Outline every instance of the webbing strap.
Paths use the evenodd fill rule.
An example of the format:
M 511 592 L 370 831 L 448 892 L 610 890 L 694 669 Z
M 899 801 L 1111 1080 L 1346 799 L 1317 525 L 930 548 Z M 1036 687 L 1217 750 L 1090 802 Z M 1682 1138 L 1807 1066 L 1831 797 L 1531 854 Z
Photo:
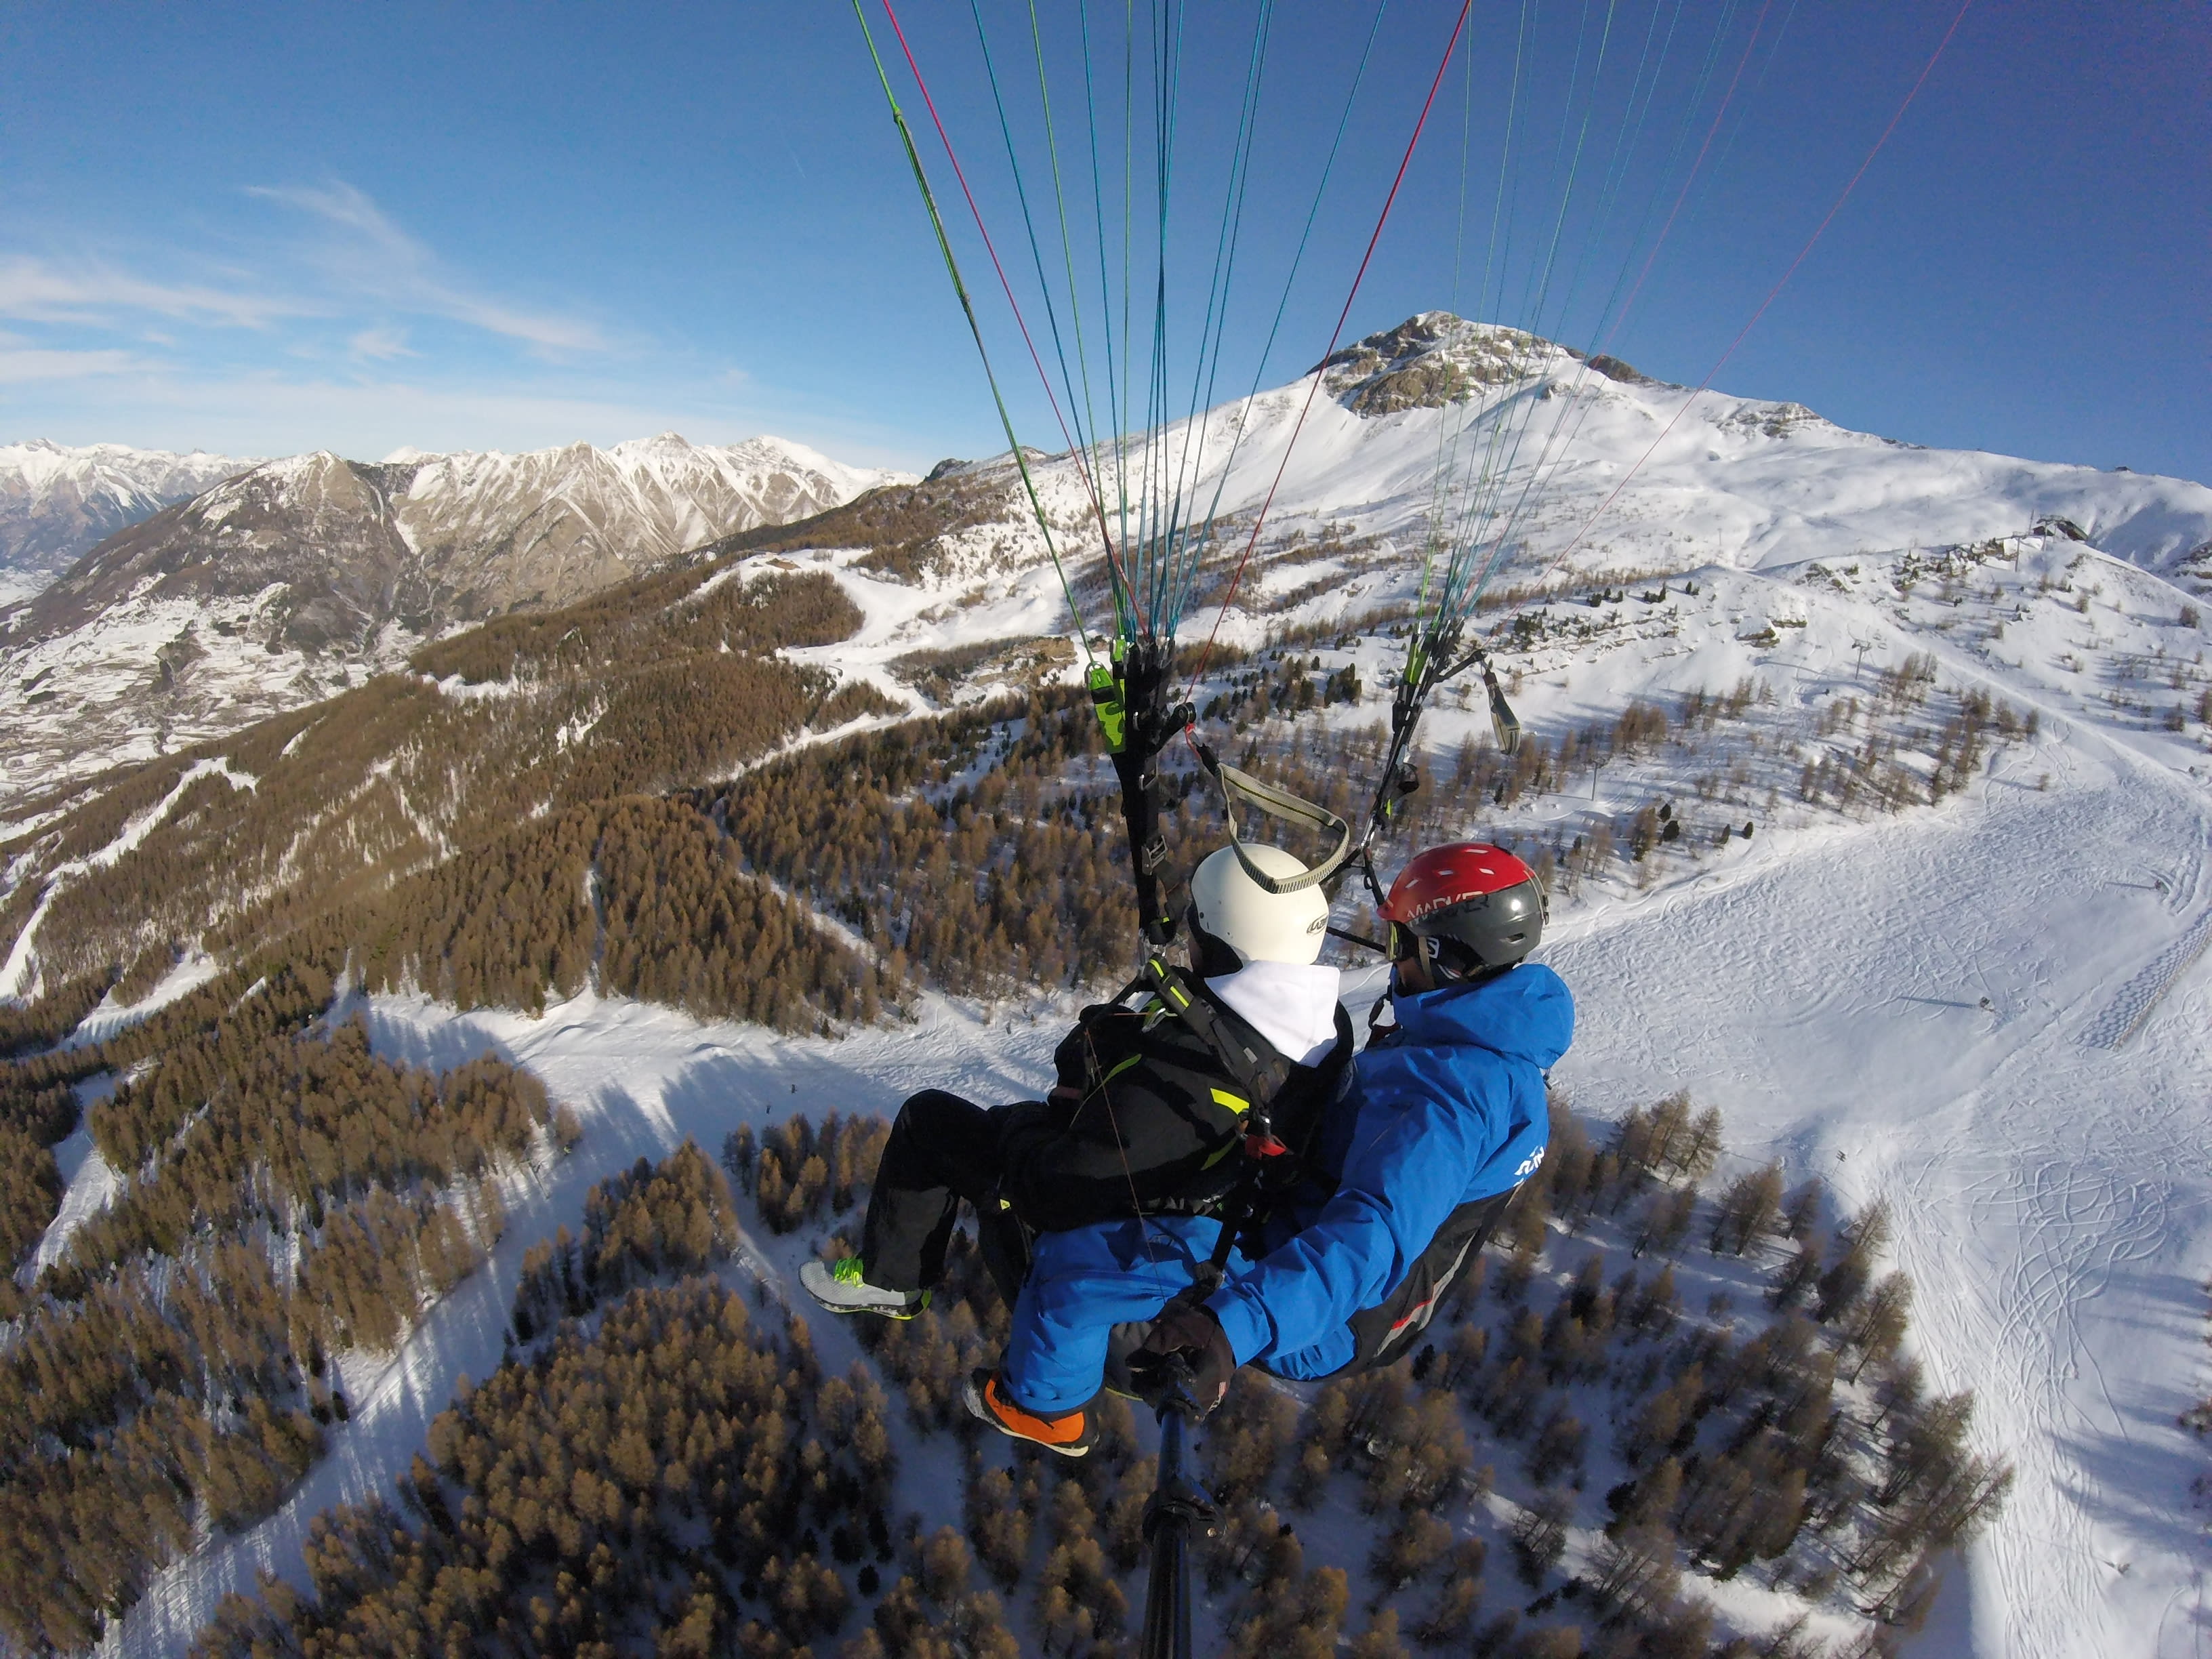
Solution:
M 1186 972 L 1153 954 L 1146 959 L 1142 977 L 1169 1010 L 1210 1050 L 1243 1091 L 1247 1109 L 1236 1114 L 1244 1119 L 1247 1136 L 1276 1146 L 1271 1127 L 1270 1109 L 1291 1076 L 1291 1063 L 1255 1033 L 1256 1048 L 1223 1019 Z
M 1222 788 L 1231 845 L 1246 874 L 1265 891 L 1277 895 L 1293 893 L 1318 885 L 1334 875 L 1354 850 L 1352 824 L 1333 812 L 1217 759 L 1205 744 L 1195 744 L 1203 764 Z M 1274 877 L 1261 870 L 1250 856 L 1237 823 L 1236 809 L 1238 801 L 1277 819 L 1336 837 L 1333 850 L 1319 863 L 1296 876 Z
M 1155 946 L 1166 945 L 1176 929 L 1161 890 L 1159 874 L 1168 854 L 1161 827 L 1158 755 L 1175 732 L 1188 725 L 1194 716 L 1188 703 L 1168 704 L 1166 689 L 1171 662 L 1172 641 L 1115 641 L 1111 663 L 1094 663 L 1086 677 L 1090 694 L 1118 781 L 1128 837 L 1140 927 L 1146 939 Z
M 1504 754 L 1516 754 L 1524 736 L 1522 726 L 1509 702 L 1486 653 L 1479 646 L 1457 663 L 1441 668 L 1437 665 L 1455 645 L 1457 630 L 1455 627 L 1444 637 L 1425 641 L 1417 635 L 1410 647 L 1407 665 L 1401 676 L 1392 708 L 1390 742 L 1374 796 L 1367 830 L 1358 850 L 1364 859 L 1376 836 L 1385 828 L 1401 798 L 1413 791 L 1419 778 L 1407 762 L 1419 720 L 1432 689 L 1475 665 L 1481 668 L 1497 744 Z M 1365 872 L 1380 905 L 1382 894 L 1369 862 Z

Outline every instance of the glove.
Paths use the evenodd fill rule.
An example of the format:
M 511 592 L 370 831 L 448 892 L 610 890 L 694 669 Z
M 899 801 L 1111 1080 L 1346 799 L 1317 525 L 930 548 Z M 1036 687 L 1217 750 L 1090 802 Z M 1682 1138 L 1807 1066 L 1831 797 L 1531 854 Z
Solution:
M 1151 1400 L 1167 1388 L 1164 1367 L 1170 1356 L 1180 1355 L 1194 1373 L 1188 1389 L 1202 1418 L 1220 1404 L 1238 1364 L 1216 1316 L 1201 1304 L 1166 1310 L 1130 1357 L 1131 1375 L 1141 1395 Z

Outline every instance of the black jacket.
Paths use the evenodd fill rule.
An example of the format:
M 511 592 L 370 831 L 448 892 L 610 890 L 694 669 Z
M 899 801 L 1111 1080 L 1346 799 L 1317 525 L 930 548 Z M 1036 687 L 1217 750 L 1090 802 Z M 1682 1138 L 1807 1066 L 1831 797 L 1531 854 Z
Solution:
M 1001 1195 L 1026 1224 L 1037 1231 L 1060 1231 L 1137 1214 L 1204 1212 L 1227 1197 L 1243 1173 L 1240 1145 L 1249 1105 L 1236 1077 L 1196 1034 L 1154 1000 L 1140 1012 L 1112 1003 L 1088 1007 L 1054 1055 L 1058 1084 L 1048 1100 L 1010 1107 L 1001 1132 Z M 1353 1048 L 1351 1023 L 1340 1007 L 1336 1045 L 1316 1066 L 1292 1066 L 1288 1080 L 1268 1106 L 1279 1135 L 1291 1124 L 1310 1121 L 1340 1083 Z M 1251 1048 L 1273 1052 L 1248 1023 L 1209 994 L 1209 1005 Z

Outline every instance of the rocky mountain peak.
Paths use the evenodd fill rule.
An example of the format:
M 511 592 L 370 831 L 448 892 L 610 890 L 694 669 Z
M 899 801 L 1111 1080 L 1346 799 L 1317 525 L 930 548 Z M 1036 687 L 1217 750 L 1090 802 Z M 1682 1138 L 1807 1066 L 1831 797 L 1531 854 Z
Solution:
M 1320 364 L 1327 392 L 1357 414 L 1371 416 L 1471 401 L 1487 389 L 1545 376 L 1575 363 L 1579 354 L 1523 331 L 1469 320 L 1444 311 L 1429 311 L 1354 343 Z

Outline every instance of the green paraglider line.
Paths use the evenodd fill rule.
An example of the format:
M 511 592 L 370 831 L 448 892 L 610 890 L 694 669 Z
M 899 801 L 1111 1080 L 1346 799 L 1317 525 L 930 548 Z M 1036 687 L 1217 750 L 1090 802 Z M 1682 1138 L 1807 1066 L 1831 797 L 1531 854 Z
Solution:
M 1182 574 L 1182 592 L 1185 600 L 1195 581 L 1197 565 L 1212 538 L 1220 504 L 1249 422 L 1252 401 L 1257 397 L 1309 243 L 1389 2 L 1380 0 L 1311 203 L 1285 277 L 1281 295 L 1261 352 L 1228 453 L 1222 465 L 1201 529 L 1193 542 L 1193 551 Z
M 994 403 L 1021 477 L 1073 619 L 1086 662 L 1096 663 L 1083 618 L 1057 548 L 991 365 L 971 301 L 949 242 L 943 222 L 909 129 L 899 106 L 859 0 L 854 0 L 854 10 L 928 215 L 951 281 L 981 358 Z
M 1474 0 L 1463 0 L 1449 39 L 1323 356 L 1323 362 L 1334 354 L 1401 186 L 1423 131 L 1470 14 Z M 1324 375 L 1317 368 L 1245 548 L 1225 592 L 1185 695 L 1187 700 L 1194 696 L 1217 640 L 1218 629 L 1245 572 Z
M 860 0 L 854 0 L 854 10 L 928 211 L 950 274 L 976 342 L 1017 467 L 1077 623 L 1086 659 L 1094 659 L 1082 620 L 1020 443 L 1015 434 L 982 340 L 980 327 L 910 131 L 896 100 Z M 890 0 L 880 1 L 945 151 L 1063 434 L 1072 451 L 1076 446 L 1010 283 L 923 77 Z M 1127 580 L 1104 518 L 1103 503 L 1094 487 L 1090 490 L 1109 565 L 1118 580 Z M 1077 467 L 1087 487 L 1091 483 L 1079 458 Z
M 1044 304 L 1048 328 L 1060 370 L 1062 385 L 1068 393 L 1070 416 L 1073 418 L 1074 432 L 1071 436 L 1066 419 L 1061 422 L 1063 435 L 1070 441 L 1070 457 L 1091 499 L 1098 526 L 1109 554 L 1113 545 L 1106 529 L 1103 500 L 1095 480 L 1084 460 L 1089 448 L 1084 422 L 1076 402 L 1073 376 L 1069 370 L 1066 354 L 1058 323 L 1057 309 L 1052 296 L 1051 285 L 1045 277 L 1043 262 L 1002 92 L 981 15 L 979 0 L 971 0 L 971 13 L 1006 153 Z M 1121 583 L 1115 581 L 1111 586 L 1119 630 L 1124 638 L 1130 636 L 1134 621 Z M 1080 356 L 1080 313 L 1074 316 Z M 1056 195 L 1059 188 L 1055 146 L 1054 172 Z M 1049 96 L 1045 104 L 1049 137 Z M 1048 398 L 1052 392 L 1048 378 L 1045 383 Z M 1040 55 L 1040 83 L 1042 87 L 1042 67 Z M 1037 365 L 1040 374 L 1045 374 L 1041 362 Z M 896 30 L 897 27 L 895 16 L 891 19 Z M 1064 210 L 1061 221 L 1065 230 Z M 1055 402 L 1055 416 L 1060 413 Z M 1109 571 L 1114 567 L 1109 558 Z M 925 100 L 929 96 L 924 88 Z M 951 155 L 948 139 L 947 152 Z

